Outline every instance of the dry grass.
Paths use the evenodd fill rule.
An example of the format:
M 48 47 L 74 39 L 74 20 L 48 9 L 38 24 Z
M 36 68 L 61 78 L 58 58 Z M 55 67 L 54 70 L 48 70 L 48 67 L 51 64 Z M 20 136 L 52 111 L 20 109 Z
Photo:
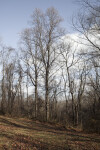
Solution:
M 98 135 L 89 134 L 85 134 L 81 132 L 70 129 L 66 130 L 59 126 L 54 126 L 49 124 L 43 123 L 38 122 L 23 118 L 11 118 L 0 116 L 0 150 L 100 150 L 100 136 Z

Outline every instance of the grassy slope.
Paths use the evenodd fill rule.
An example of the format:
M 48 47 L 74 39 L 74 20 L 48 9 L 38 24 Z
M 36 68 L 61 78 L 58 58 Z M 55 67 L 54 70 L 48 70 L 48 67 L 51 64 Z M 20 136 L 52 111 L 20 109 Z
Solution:
M 84 133 L 68 129 L 69 130 L 64 130 L 58 126 L 54 126 L 47 124 L 36 122 L 23 118 L 11 118 L 0 116 L 0 150 L 100 150 L 100 137 L 99 135 L 91 134 L 84 134 Z

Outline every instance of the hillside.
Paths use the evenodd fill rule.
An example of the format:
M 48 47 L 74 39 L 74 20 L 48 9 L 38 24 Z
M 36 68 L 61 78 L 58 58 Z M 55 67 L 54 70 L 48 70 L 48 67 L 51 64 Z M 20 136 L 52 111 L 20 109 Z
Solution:
M 46 123 L 42 123 L 34 121 L 24 118 L 11 118 L 0 116 L 0 150 L 99 150 L 100 148 L 100 135 L 92 134 L 88 134 L 74 130 L 70 129 L 65 130 L 64 128 L 59 125 L 51 125 Z

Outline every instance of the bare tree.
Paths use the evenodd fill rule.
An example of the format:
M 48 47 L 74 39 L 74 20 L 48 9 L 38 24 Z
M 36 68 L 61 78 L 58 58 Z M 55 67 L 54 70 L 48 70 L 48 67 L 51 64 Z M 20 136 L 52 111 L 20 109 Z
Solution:
M 78 17 L 74 17 L 73 20 L 73 25 L 76 30 L 80 33 L 81 33 L 81 36 L 79 36 L 81 40 L 80 39 L 80 43 L 86 46 L 87 46 L 88 52 L 88 56 L 95 57 L 99 57 L 100 59 L 100 42 L 99 44 L 100 36 L 100 1 L 96 0 L 93 2 L 92 2 L 89 0 L 84 0 L 82 1 L 81 2 L 81 6 L 83 7 L 82 11 L 79 12 Z M 82 54 L 87 55 L 87 51 L 83 51 Z M 75 19 L 77 18 L 77 20 Z M 79 42 L 78 40 L 77 42 Z
M 1 65 L 2 69 L 2 81 L 1 85 L 2 93 L 1 108 L 2 112 L 7 113 L 7 111 L 11 114 L 13 110 L 14 102 L 17 92 L 15 88 L 15 87 L 17 84 L 17 79 L 14 77 L 17 76 L 16 68 L 17 62 L 16 64 L 17 56 L 15 50 L 11 47 L 3 47 L 1 51 L 1 56 L 2 56 L 1 60 L 2 64 L 1 62 L 2 66 Z
M 34 115 L 36 119 L 38 116 L 38 77 L 41 70 L 41 61 L 39 59 L 39 50 L 37 48 L 37 42 L 34 40 L 36 40 L 35 38 L 35 34 L 34 30 L 30 29 L 26 29 L 22 32 L 21 37 L 21 39 L 23 43 L 24 47 L 22 48 L 23 60 L 26 69 L 22 69 L 24 70 L 24 73 L 26 73 L 28 79 L 28 75 L 30 79 L 32 84 L 35 88 L 35 93 L 34 91 L 35 95 L 35 115 Z M 27 93 L 28 91 L 28 86 L 27 88 Z
M 43 69 L 44 75 L 43 73 L 45 84 L 45 118 L 48 122 L 49 118 L 49 89 L 50 75 L 50 71 L 52 67 L 53 66 L 57 56 L 56 54 L 57 48 L 56 49 L 57 45 L 56 47 L 57 42 L 63 34 L 63 32 L 59 25 L 62 20 L 60 16 L 58 14 L 57 10 L 56 10 L 53 8 L 48 8 L 46 12 L 47 13 L 44 13 L 38 9 L 35 10 L 32 17 L 33 21 L 32 20 L 33 29 L 35 33 L 35 41 L 37 48 L 38 49 L 39 49 L 40 54 L 39 58 L 42 63 Z
M 75 50 L 72 50 L 72 46 L 71 43 L 63 43 L 60 51 L 61 57 L 62 62 L 61 60 L 60 63 L 64 64 L 62 68 L 62 74 L 64 82 L 64 89 L 66 100 L 66 107 L 67 105 L 67 98 L 68 100 L 67 96 L 68 98 L 70 93 L 71 96 L 72 104 L 72 114 L 73 126 L 75 123 L 75 102 L 74 98 L 75 88 L 75 79 L 74 72 L 74 68 L 78 61 L 79 60 L 75 58 Z M 67 107 L 66 108 L 67 110 Z
M 6 107 L 5 109 L 6 101 L 6 95 L 5 82 L 5 47 L 1 47 L 1 53 L 0 51 L 1 57 L 2 71 L 2 81 L 1 85 L 2 95 L 1 105 L 1 109 L 2 113 L 6 113 L 5 112 Z
M 78 73 L 79 71 L 78 75 L 78 79 L 79 81 L 77 89 L 78 93 L 77 91 L 77 97 L 76 112 L 76 125 L 81 125 L 82 128 L 82 101 L 83 95 L 85 91 L 86 83 L 86 77 L 88 73 L 86 66 L 86 65 L 84 62 L 82 65 L 81 63 L 81 68 L 79 67 Z

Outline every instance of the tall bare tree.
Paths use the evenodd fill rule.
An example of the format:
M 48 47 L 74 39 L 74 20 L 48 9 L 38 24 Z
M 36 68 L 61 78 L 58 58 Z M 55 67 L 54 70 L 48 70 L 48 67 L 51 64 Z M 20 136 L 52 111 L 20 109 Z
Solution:
M 39 49 L 40 54 L 39 58 L 42 63 L 44 75 L 45 89 L 45 118 L 48 122 L 49 118 L 49 89 L 50 75 L 50 71 L 52 67 L 53 66 L 57 56 L 56 54 L 57 48 L 56 49 L 57 45 L 56 47 L 57 42 L 63 34 L 63 30 L 60 27 L 60 23 L 62 20 L 57 11 L 53 8 L 48 8 L 46 12 L 44 14 L 41 10 L 37 9 L 33 12 L 32 20 L 33 30 L 35 34 L 35 38 L 34 38 L 38 51 Z
M 77 60 L 75 56 L 76 54 L 74 49 L 73 51 L 72 43 L 63 43 L 61 49 L 60 48 L 61 59 L 60 63 L 63 64 L 62 71 L 62 75 L 64 82 L 64 89 L 66 101 L 66 107 L 67 105 L 67 101 L 69 94 L 71 95 L 72 105 L 72 114 L 73 126 L 75 123 L 75 102 L 74 98 L 75 92 L 75 81 L 74 72 L 74 68 L 78 61 L 78 57 Z M 66 108 L 67 110 L 67 107 Z
M 21 39 L 23 43 L 22 53 L 23 55 L 23 61 L 26 67 L 24 68 L 27 68 L 22 70 L 24 70 L 24 74 L 25 72 L 28 79 L 28 75 L 29 77 L 33 86 L 34 86 L 35 90 L 34 89 L 35 97 L 35 112 L 34 117 L 37 118 L 38 116 L 38 78 L 41 68 L 41 61 L 39 59 L 39 50 L 37 48 L 37 44 L 35 40 L 36 40 L 35 38 L 35 34 L 34 30 L 30 28 L 31 29 L 26 29 L 22 32 L 21 37 L 23 39 Z M 27 89 L 28 91 L 28 88 Z

